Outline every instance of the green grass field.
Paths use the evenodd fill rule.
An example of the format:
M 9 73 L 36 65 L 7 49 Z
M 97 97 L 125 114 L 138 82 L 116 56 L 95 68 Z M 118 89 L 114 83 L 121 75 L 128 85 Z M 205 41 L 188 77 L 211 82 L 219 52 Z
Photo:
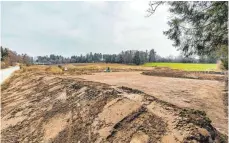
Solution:
M 178 69 L 188 71 L 216 71 L 217 69 L 217 65 L 215 64 L 201 64 L 197 63 L 199 64 L 195 63 L 197 64 L 193 63 L 195 64 L 191 63 L 148 63 L 144 64 L 144 66 L 151 67 L 153 66 L 158 67 L 168 67 L 172 69 Z

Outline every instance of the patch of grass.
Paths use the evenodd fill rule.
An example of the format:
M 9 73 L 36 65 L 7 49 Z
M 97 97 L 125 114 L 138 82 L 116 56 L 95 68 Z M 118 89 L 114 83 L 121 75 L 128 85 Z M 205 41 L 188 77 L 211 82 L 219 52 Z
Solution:
M 51 66 L 46 69 L 46 70 L 48 73 L 59 74 L 63 72 L 63 70 L 57 66 Z
M 83 74 L 89 74 L 93 72 L 102 72 L 108 67 L 110 67 L 111 70 L 115 72 L 118 71 L 141 71 L 152 70 L 152 67 L 139 66 L 133 65 L 119 64 L 107 63 L 86 63 L 82 64 L 78 63 L 69 64 L 53 65 L 40 65 L 24 66 L 22 68 L 23 72 L 29 72 L 34 71 L 32 72 L 37 72 L 42 73 L 40 72 L 46 73 L 63 74 L 61 73 L 72 74 L 78 74 L 76 75 Z M 64 69 L 66 66 L 67 70 L 65 71 Z
M 75 69 L 91 70 L 93 70 L 104 71 L 107 67 L 111 67 L 109 68 L 113 71 L 118 71 L 123 70 L 121 71 L 125 70 L 123 71 L 130 70 L 148 70 L 153 68 L 149 67 L 151 68 L 143 66 L 129 65 L 123 64 L 107 63 L 86 63 L 88 64 L 76 65 L 78 64 L 73 64 L 75 67 Z
M 27 66 L 21 65 L 21 68 L 22 72 L 27 72 L 34 71 L 38 72 L 39 71 L 45 71 L 48 67 L 49 66 L 41 65 L 37 65 Z
M 147 63 L 143 65 L 146 67 L 167 67 L 172 69 L 176 69 L 188 71 L 216 71 L 217 69 L 217 65 L 215 64 L 204 64 L 200 63 L 202 64 L 198 63 Z

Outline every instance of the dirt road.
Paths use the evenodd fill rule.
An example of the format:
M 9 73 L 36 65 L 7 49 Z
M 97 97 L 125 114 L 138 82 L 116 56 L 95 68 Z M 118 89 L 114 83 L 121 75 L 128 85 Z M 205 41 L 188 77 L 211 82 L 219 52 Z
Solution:
M 224 83 L 219 81 L 207 80 L 186 79 L 182 78 L 158 77 L 154 76 L 150 76 L 139 74 L 142 72 L 115 72 L 111 73 L 96 73 L 92 75 L 82 75 L 79 77 L 87 80 L 105 83 L 112 85 L 125 86 L 140 90 L 148 94 L 156 97 L 162 100 L 176 105 L 180 107 L 185 107 L 197 109 L 206 111 L 208 117 L 212 120 L 213 124 L 217 129 L 223 133 L 227 134 L 228 120 L 227 115 L 225 112 L 225 106 L 223 102 L 223 97 L 222 92 L 224 88 Z
M 12 73 L 20 69 L 20 67 L 18 66 L 14 66 L 16 67 L 12 67 L 5 69 L 1 69 L 0 72 L 0 76 L 1 76 L 0 80 L 0 84 L 2 84 L 6 79 L 10 77 Z

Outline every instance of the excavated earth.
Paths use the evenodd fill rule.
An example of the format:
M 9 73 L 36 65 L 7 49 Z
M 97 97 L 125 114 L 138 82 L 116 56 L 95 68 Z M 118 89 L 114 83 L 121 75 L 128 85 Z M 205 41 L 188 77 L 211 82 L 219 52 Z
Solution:
M 224 72 L 220 72 L 206 71 L 186 71 L 175 69 L 166 68 L 159 67 L 155 67 L 153 70 L 147 71 L 142 72 L 142 74 L 152 76 L 160 76 L 165 77 L 182 78 L 193 79 L 208 80 L 213 80 L 224 81 L 225 79 Z
M 213 127 L 209 118 L 207 117 L 205 112 L 188 108 L 183 108 L 159 99 L 153 96 L 138 90 L 123 86 L 113 86 L 103 83 L 89 81 L 78 78 L 72 78 L 65 76 L 59 76 L 42 73 L 42 74 L 30 72 L 18 72 L 2 86 L 1 103 L 2 110 L 1 119 L 1 139 L 2 143 L 30 142 L 34 142 L 77 143 L 106 143 L 110 142 L 119 143 L 152 143 L 157 142 L 168 143 L 185 142 L 183 143 L 199 142 L 210 143 L 214 142 L 219 143 L 227 142 L 227 136 L 222 134 Z

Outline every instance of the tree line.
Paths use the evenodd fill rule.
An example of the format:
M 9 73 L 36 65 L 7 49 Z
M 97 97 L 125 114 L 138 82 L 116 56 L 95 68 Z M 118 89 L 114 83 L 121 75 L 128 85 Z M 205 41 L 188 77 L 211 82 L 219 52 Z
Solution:
M 111 54 L 93 53 L 91 52 L 85 55 L 74 55 L 70 57 L 64 57 L 60 55 L 54 55 L 54 54 L 43 56 L 38 56 L 34 58 L 26 54 L 18 54 L 14 51 L 11 50 L 7 48 L 3 48 L 1 45 L 1 68 L 5 68 L 9 66 L 13 66 L 18 63 L 27 64 L 25 65 L 36 64 L 45 64 L 49 65 L 54 64 L 78 63 L 97 63 L 101 62 L 110 63 L 131 64 L 139 65 L 142 64 L 149 62 L 161 62 L 192 63 L 216 63 L 217 59 L 215 55 L 213 54 L 209 56 L 203 55 L 205 56 L 200 56 L 198 59 L 193 57 L 186 57 L 182 55 L 176 56 L 160 57 L 162 56 L 158 55 L 154 49 L 144 51 L 134 50 L 129 50 L 123 51 L 118 54 Z
M 178 56 L 174 56 L 162 57 L 158 55 L 154 49 L 149 50 L 151 51 L 146 50 L 146 51 L 133 50 L 129 50 L 123 51 L 118 54 L 111 54 L 93 53 L 91 52 L 85 55 L 78 55 L 80 56 L 75 55 L 70 57 L 64 57 L 60 55 L 56 55 L 52 54 L 48 56 L 38 56 L 34 61 L 35 64 L 56 64 L 75 63 L 96 63 L 100 62 L 111 63 L 130 64 L 134 64 L 138 65 L 143 64 L 149 62 L 167 62 L 188 63 L 216 63 L 217 59 L 216 56 L 212 55 L 207 56 L 205 55 L 200 56 L 199 58 L 182 56 L 182 54 Z
M 134 64 L 139 65 L 148 62 L 152 62 L 156 61 L 156 53 L 153 49 L 148 52 L 147 50 L 145 51 L 132 50 L 122 51 L 121 53 L 117 54 L 111 54 L 93 53 L 91 52 L 85 55 L 82 55 L 82 54 L 79 56 L 75 55 L 70 57 L 64 57 L 60 55 L 56 55 L 52 54 L 48 56 L 40 56 L 36 57 L 35 61 L 33 61 L 37 64 L 55 64 L 74 63 L 89 63 L 98 62 L 113 63 L 130 64 Z
M 29 56 L 26 54 L 16 54 L 18 53 L 7 48 L 3 48 L 1 45 L 1 68 L 6 68 L 10 66 L 14 66 L 18 63 L 20 63 L 28 65 L 33 63 L 33 58 Z

